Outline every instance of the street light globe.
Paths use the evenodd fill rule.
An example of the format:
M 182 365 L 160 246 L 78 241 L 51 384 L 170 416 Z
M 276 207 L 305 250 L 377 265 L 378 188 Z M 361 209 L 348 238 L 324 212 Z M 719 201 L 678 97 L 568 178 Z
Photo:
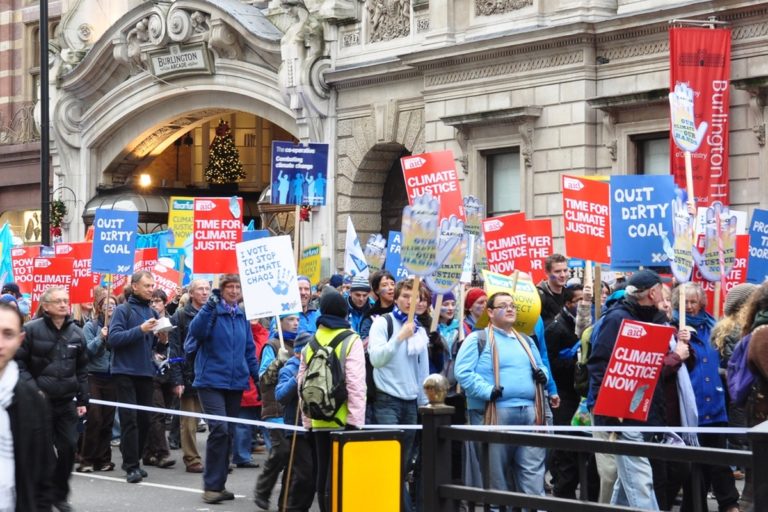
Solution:
M 149 187 L 151 184 L 151 176 L 148 174 L 141 174 L 139 178 L 139 185 L 142 187 Z

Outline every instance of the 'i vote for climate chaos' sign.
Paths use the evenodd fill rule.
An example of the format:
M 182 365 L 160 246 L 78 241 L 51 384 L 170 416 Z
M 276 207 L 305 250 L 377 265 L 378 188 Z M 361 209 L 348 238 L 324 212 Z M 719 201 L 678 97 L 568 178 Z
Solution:
M 138 221 L 138 212 L 117 210 L 97 209 L 95 213 L 91 268 L 93 272 L 119 274 L 128 274 L 132 273 Z
M 11 249 L 11 258 L 13 278 L 22 294 L 31 294 L 33 287 L 33 265 L 34 259 L 40 256 L 40 245 L 31 246 L 17 247 Z
M 567 176 L 563 175 L 562 180 L 564 228 L 566 252 L 570 257 L 604 263 L 610 263 L 610 188 L 607 182 L 583 177 Z
M 91 270 L 92 252 L 92 242 L 77 242 L 73 243 L 59 243 L 55 245 L 55 253 L 56 257 L 73 258 L 73 270 L 70 291 L 70 300 L 72 304 L 80 304 L 92 302 L 94 298 L 93 293 L 93 289 L 98 283 L 98 276 L 94 275 Z
M 624 319 L 619 328 L 619 334 L 617 338 L 599 390 L 593 414 L 604 416 L 643 421 L 647 420 L 654 391 L 660 375 L 664 356 L 669 351 L 670 343 L 675 333 L 674 327 L 646 323 Z
M 445 219 L 453 215 L 459 220 L 465 221 L 464 203 L 452 151 L 443 151 L 402 157 L 401 162 L 409 203 L 413 206 L 415 198 L 428 194 L 440 200 L 440 210 L 439 219 Z
M 237 268 L 237 260 L 235 251 L 236 245 L 242 238 L 242 198 L 237 197 L 229 198 L 195 198 L 194 203 L 193 265 L 193 273 L 228 273 L 235 272 Z
M 644 175 L 610 176 L 611 204 L 611 268 L 636 268 L 640 266 L 658 266 L 667 264 L 668 256 L 664 248 L 666 244 L 671 245 L 674 238 L 672 231 L 673 216 L 672 204 L 676 194 L 672 176 Z
M 252 240 L 236 244 L 237 263 L 241 279 L 246 316 L 250 320 L 259 318 L 298 313 L 302 310 L 297 281 L 296 269 L 290 236 L 279 236 Z
M 33 285 L 31 295 L 31 311 L 37 311 L 39 305 L 43 294 L 48 288 L 54 287 L 63 287 L 69 296 L 71 293 L 71 286 L 73 277 L 73 268 L 74 258 L 52 257 L 50 258 L 35 258 L 33 262 Z

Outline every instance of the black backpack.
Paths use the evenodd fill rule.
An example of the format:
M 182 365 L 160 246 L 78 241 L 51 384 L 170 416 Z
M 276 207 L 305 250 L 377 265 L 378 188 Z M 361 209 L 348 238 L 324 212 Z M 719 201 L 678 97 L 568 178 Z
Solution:
M 332 421 L 343 427 L 342 422 L 335 416 L 347 399 L 347 392 L 344 371 L 344 365 L 347 353 L 348 341 L 354 332 L 348 329 L 337 334 L 329 344 L 321 346 L 314 335 L 307 345 L 312 351 L 312 355 L 306 362 L 306 369 L 299 393 L 301 398 L 302 410 L 305 415 L 314 420 Z M 336 349 L 341 344 L 340 358 L 336 354 Z

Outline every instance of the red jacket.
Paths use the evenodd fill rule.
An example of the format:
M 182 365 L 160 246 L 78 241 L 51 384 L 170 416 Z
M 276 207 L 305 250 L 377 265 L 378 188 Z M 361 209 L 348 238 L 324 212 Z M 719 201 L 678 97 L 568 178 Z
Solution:
M 260 363 L 260 357 L 262 348 L 267 342 L 269 338 L 269 331 L 258 322 L 251 322 L 251 328 L 256 348 L 256 354 L 259 365 Z M 253 378 L 249 378 L 249 389 L 243 392 L 241 400 L 241 407 L 261 407 L 262 403 L 260 399 L 259 394 L 254 383 Z

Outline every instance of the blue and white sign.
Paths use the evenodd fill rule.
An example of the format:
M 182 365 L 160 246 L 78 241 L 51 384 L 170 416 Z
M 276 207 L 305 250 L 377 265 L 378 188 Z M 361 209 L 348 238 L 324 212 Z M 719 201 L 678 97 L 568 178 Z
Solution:
M 669 264 L 664 248 L 664 239 L 670 246 L 674 239 L 672 220 L 672 203 L 675 197 L 673 177 L 669 175 L 665 176 L 645 175 L 610 176 L 611 207 L 611 230 L 612 242 L 611 267 L 615 269 L 634 268 L 641 266 L 664 266 Z
M 753 216 L 749 231 L 749 256 L 748 260 L 746 281 L 752 283 L 759 285 L 763 283 L 768 277 L 768 210 L 754 209 Z
M 385 269 L 393 275 L 396 281 L 407 278 L 409 274 L 408 270 L 402 265 L 401 258 L 401 251 L 402 239 L 401 232 L 395 231 L 390 231 L 388 237 L 387 250 L 387 254 L 385 262 Z
M 304 145 L 281 141 L 272 141 L 272 190 L 272 204 L 284 204 L 322 206 L 326 203 L 329 144 L 320 143 L 311 143 Z
M 260 238 L 236 244 L 238 268 L 241 277 L 242 291 L 246 316 L 249 320 L 286 314 L 296 314 L 302 311 L 298 287 L 295 261 L 290 237 L 286 235 L 274 237 Z
M 129 275 L 133 272 L 134 264 L 134 255 L 137 235 L 138 211 L 130 211 L 103 209 L 97 209 L 95 213 L 92 258 L 92 272 Z

